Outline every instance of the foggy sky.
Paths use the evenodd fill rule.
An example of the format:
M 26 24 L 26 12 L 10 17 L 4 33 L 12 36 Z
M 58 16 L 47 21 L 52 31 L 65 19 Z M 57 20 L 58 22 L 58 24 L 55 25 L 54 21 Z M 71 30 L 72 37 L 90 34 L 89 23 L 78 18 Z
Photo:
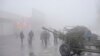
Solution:
M 45 18 L 47 22 L 47 25 L 55 28 L 61 28 L 65 26 L 66 25 L 73 25 L 71 26 L 78 25 L 84 25 L 88 27 L 92 27 L 95 26 L 96 22 L 97 14 L 97 10 L 96 6 L 97 0 L 0 0 L 0 5 L 1 3 L 0 10 L 2 11 L 6 11 L 17 14 L 24 16 L 31 17 L 32 15 L 32 9 L 36 9 L 44 13 L 42 14 L 45 14 Z

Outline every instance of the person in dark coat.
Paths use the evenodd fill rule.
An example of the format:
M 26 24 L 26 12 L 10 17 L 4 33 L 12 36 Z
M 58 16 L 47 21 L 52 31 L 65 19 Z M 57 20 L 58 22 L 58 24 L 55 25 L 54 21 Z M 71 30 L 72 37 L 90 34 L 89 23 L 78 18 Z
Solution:
M 23 30 L 21 33 L 20 31 L 20 36 L 21 42 L 21 46 L 23 46 L 23 42 L 24 36 Z
M 54 37 L 54 45 L 58 45 L 58 40 L 59 34 L 58 36 L 57 31 L 54 31 L 53 35 Z
M 40 36 L 42 43 L 46 48 L 48 43 L 49 42 L 50 34 L 49 32 L 44 30 L 44 31 L 41 32 L 41 36 Z
M 28 41 L 29 46 L 32 46 L 32 43 L 34 34 L 32 30 L 29 32 L 29 36 Z

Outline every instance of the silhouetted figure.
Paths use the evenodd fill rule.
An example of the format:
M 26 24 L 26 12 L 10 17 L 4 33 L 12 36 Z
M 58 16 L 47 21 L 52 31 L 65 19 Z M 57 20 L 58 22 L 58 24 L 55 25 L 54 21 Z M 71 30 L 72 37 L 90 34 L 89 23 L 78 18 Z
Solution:
M 30 47 L 32 47 L 32 43 L 34 34 L 33 31 L 30 31 L 29 34 L 28 43 Z
M 48 43 L 49 42 L 50 34 L 49 32 L 44 30 L 44 31 L 41 32 L 41 39 L 42 43 L 46 48 Z
M 20 32 L 21 44 L 22 47 L 23 45 L 24 33 L 22 32 Z
M 54 45 L 57 45 L 58 43 L 58 37 L 59 37 L 57 33 L 57 31 L 54 31 L 53 35 L 54 37 Z

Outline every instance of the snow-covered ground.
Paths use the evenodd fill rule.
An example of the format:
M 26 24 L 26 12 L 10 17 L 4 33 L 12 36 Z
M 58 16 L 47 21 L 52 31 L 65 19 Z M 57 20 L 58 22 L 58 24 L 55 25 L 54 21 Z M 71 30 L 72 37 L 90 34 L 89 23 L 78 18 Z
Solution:
M 39 36 L 35 37 L 33 41 L 33 48 L 31 49 L 29 49 L 27 41 L 27 37 L 25 37 L 24 41 L 24 45 L 22 48 L 20 43 L 20 39 L 21 38 L 12 36 L 9 36 L 5 37 L 0 37 L 0 56 L 61 56 L 60 55 L 58 48 L 60 44 L 58 46 L 54 46 L 52 41 L 52 37 L 50 40 L 52 43 L 49 43 L 49 44 L 48 48 L 43 48 L 41 44 L 41 41 L 39 40 Z M 100 55 L 96 54 L 91 54 L 93 55 L 84 55 L 87 56 L 100 56 Z M 30 54 L 31 51 L 31 55 Z

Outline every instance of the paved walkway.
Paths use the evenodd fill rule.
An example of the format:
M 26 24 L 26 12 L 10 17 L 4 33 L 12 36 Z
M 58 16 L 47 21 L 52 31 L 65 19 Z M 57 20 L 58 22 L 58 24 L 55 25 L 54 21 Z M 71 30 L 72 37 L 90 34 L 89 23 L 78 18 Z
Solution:
M 54 45 L 48 44 L 51 45 L 47 48 L 43 48 L 41 45 L 41 40 L 40 42 L 39 37 L 35 38 L 33 41 L 33 47 L 31 50 L 28 46 L 27 40 L 27 36 L 24 40 L 24 45 L 22 48 L 20 42 L 20 38 L 17 38 L 13 36 L 8 36 L 6 37 L 0 37 L 0 56 L 60 56 L 59 52 L 58 47 L 52 46 Z M 100 55 L 96 54 L 91 54 L 93 55 L 84 55 L 87 56 L 100 56 Z M 59 45 L 60 45 L 60 44 L 59 43 Z

